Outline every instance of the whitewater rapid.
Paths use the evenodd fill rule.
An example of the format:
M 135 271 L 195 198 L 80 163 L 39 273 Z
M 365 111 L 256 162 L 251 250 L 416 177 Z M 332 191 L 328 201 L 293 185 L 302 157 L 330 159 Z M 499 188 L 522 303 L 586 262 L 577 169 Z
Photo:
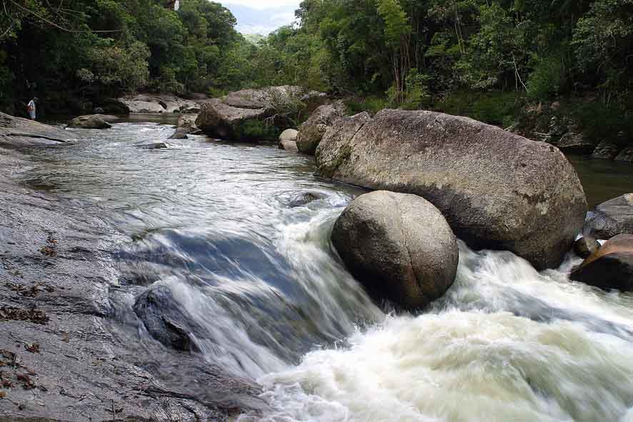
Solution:
M 263 396 L 272 407 L 264 416 L 243 415 L 240 420 L 299 421 L 633 421 L 633 296 L 614 292 L 608 293 L 568 280 L 568 272 L 579 260 L 570 255 L 561 268 L 539 273 L 526 261 L 508 252 L 489 251 L 475 252 L 460 242 L 460 261 L 456 283 L 445 296 L 420 315 L 386 315 L 383 321 L 365 329 L 358 329 L 339 347 L 309 352 L 298 365 L 270 373 L 258 379 L 265 389 Z
M 416 314 L 396 313 L 373 302 L 340 262 L 328 239 L 335 219 L 361 190 L 313 177 L 313 159 L 268 147 L 219 143 L 193 136 L 186 140 L 169 140 L 173 127 L 149 123 L 121 123 L 106 131 L 75 131 L 86 139 L 67 147 L 33 151 L 31 163 L 15 176 L 28 186 L 52 192 L 68 206 L 82 204 L 77 214 L 95 212 L 80 229 L 88 232 L 95 217 L 116 234 L 105 250 L 120 271 L 110 297 L 119 332 L 140 345 L 157 342 L 133 311 L 134 302 L 149 290 L 166 286 L 174 297 L 166 311 L 185 327 L 200 350 L 197 357 L 237 377 L 259 381 L 268 409 L 237 417 L 242 421 L 561 421 L 633 421 L 633 294 L 603 291 L 569 280 L 567 273 L 580 260 L 570 255 L 559 269 L 537 272 L 529 263 L 506 251 L 472 251 L 461 242 L 457 280 L 447 293 L 428 308 Z M 170 143 L 167 150 L 146 150 L 137 146 L 159 141 Z M 183 374 L 183 384 L 198 385 L 192 374 Z

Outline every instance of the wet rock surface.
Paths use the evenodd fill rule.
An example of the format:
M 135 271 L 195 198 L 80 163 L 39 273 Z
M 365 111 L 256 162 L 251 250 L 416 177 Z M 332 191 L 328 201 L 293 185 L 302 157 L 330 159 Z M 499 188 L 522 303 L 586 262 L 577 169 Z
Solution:
M 345 107 L 342 102 L 337 102 L 333 104 L 323 105 L 317 108 L 308 119 L 308 120 L 301 125 L 299 133 L 296 140 L 299 151 L 306 154 L 314 155 L 316 149 L 327 129 L 344 116 Z
M 120 291 L 118 270 L 109 251 L 118 234 L 93 214 L 84 212 L 89 204 L 69 201 L 27 188 L 12 179 L 12 174 L 27 163 L 28 157 L 16 150 L 0 149 L 0 366 L 0 416 L 1 420 L 56 420 L 73 421 L 96 420 L 143 420 L 170 421 L 225 420 L 244 409 L 259 409 L 264 405 L 256 396 L 260 390 L 252 382 L 226 374 L 223 369 L 149 338 L 141 341 L 136 327 L 143 327 L 144 321 L 135 318 L 133 310 L 114 306 L 111 295 Z M 41 129 L 39 133 L 54 135 L 58 130 Z
M 581 237 L 574 242 L 573 248 L 575 253 L 582 258 L 587 258 L 594 253 L 600 248 L 600 243 L 596 239 L 589 237 Z
M 386 299 L 399 306 L 409 309 L 421 308 L 442 295 L 454 283 L 459 257 L 457 240 L 443 216 L 431 203 L 416 195 L 377 191 L 357 197 L 345 210 L 336 222 L 332 232 L 332 242 L 351 273 L 363 284 L 376 300 Z
M 623 291 L 633 291 L 633 235 L 627 234 L 620 234 L 607 241 L 600 249 L 596 251 L 590 256 L 577 268 L 572 271 L 570 278 L 591 285 L 604 289 L 615 289 Z
M 619 234 L 628 233 L 633 233 L 633 193 L 628 193 L 599 204 L 593 211 L 589 212 L 583 229 L 583 233 L 598 239 L 609 239 Z
M 12 116 L 0 112 L 0 146 L 18 147 L 23 146 L 54 145 L 58 145 L 72 140 L 73 136 L 64 130 L 57 127 L 43 124 L 39 122 Z
M 383 110 L 372 119 L 360 117 L 339 120 L 324 136 L 315 153 L 319 175 L 371 189 L 381 189 L 416 194 L 425 198 L 441 210 L 456 234 L 474 248 L 509 250 L 526 259 L 539 269 L 558 266 L 582 227 L 587 207 L 584 191 L 573 167 L 558 149 L 548 144 L 533 141 L 471 119 L 426 111 Z

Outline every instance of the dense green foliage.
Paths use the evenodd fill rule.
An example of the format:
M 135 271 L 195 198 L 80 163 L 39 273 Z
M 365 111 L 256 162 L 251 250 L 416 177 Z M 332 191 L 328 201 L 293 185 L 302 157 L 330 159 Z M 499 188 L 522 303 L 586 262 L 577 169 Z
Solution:
M 43 100 L 42 104 L 58 111 L 89 109 L 93 100 L 123 93 L 144 90 L 178 93 L 193 92 L 206 92 L 218 86 L 222 87 L 225 75 L 221 73 L 229 51 L 235 44 L 246 43 L 234 29 L 235 19 L 231 13 L 219 4 L 202 0 L 185 0 L 177 13 L 169 8 L 164 0 L 6 0 L 0 19 L 0 105 L 6 109 L 12 108 L 16 101 L 24 101 L 36 94 Z
M 301 23 L 296 29 L 284 28 L 272 34 L 264 44 L 268 62 L 277 63 L 275 75 L 283 75 L 286 82 L 303 84 L 343 95 L 357 97 L 349 103 L 353 110 L 364 108 L 373 110 L 386 106 L 409 108 L 433 108 L 472 116 L 491 123 L 509 126 L 527 109 L 542 110 L 531 105 L 542 103 L 546 107 L 554 101 L 562 101 L 566 106 L 557 109 L 571 113 L 580 126 L 593 127 L 608 114 L 611 121 L 622 121 L 606 130 L 611 137 L 627 135 L 633 118 L 633 0 L 303 0 L 297 14 Z
M 471 116 L 499 125 L 510 126 L 526 110 L 541 110 L 556 102 L 555 110 L 565 111 L 591 134 L 608 117 L 610 137 L 632 137 L 633 83 L 633 0 L 304 0 L 297 11 L 298 24 L 281 28 L 264 39 L 246 39 L 234 31 L 235 19 L 226 8 L 206 0 L 182 0 L 178 13 L 166 7 L 167 0 L 5 0 L 5 14 L 0 17 L 0 97 L 5 106 L 35 94 L 57 104 L 70 100 L 82 102 L 126 92 L 145 90 L 180 93 L 199 92 L 216 95 L 238 88 L 285 84 L 297 84 L 347 97 L 351 110 L 375 110 L 387 106 L 407 108 L 433 108 Z

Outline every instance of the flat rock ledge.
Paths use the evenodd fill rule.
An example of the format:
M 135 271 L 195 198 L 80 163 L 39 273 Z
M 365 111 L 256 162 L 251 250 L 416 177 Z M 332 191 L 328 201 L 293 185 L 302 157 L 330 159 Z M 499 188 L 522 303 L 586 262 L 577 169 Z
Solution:
M 229 375 L 221 368 L 207 363 L 199 355 L 166 347 L 157 341 L 140 341 L 137 329 L 118 322 L 111 298 L 118 290 L 119 273 L 110 256 L 104 252 L 116 236 L 98 220 L 89 221 L 78 211 L 76 203 L 65 202 L 60 198 L 31 190 L 13 181 L 12 176 L 27 163 L 18 150 L 0 149 L 0 366 L 0 421 L 108 421 L 112 420 L 175 421 L 226 421 L 243 411 L 256 412 L 266 406 L 258 396 L 261 389 L 251 381 Z M 63 132 L 16 120 L 13 128 L 0 130 L 0 141 L 12 136 L 6 134 L 23 130 L 61 142 L 66 139 Z

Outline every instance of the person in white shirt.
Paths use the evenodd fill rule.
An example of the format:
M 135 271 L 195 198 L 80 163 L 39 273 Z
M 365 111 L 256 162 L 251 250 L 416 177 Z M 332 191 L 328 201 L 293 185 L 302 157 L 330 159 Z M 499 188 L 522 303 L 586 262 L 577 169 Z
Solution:
M 38 101 L 37 97 L 34 97 L 34 98 L 30 100 L 27 106 L 27 111 L 31 119 L 34 120 L 36 119 L 36 102 Z

